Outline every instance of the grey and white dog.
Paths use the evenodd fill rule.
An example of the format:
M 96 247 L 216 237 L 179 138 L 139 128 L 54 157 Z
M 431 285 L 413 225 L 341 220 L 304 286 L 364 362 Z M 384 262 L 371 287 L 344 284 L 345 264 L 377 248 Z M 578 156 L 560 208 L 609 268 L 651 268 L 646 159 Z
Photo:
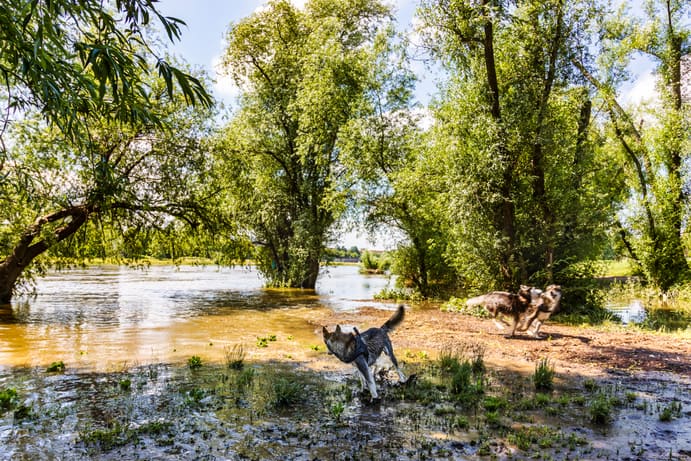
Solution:
M 351 331 L 344 331 L 338 324 L 334 332 L 329 332 L 327 328 L 323 326 L 323 338 L 328 350 L 344 363 L 353 363 L 359 372 L 360 379 L 363 391 L 366 384 L 373 400 L 378 398 L 376 386 L 372 372 L 370 368 L 377 360 L 383 352 L 387 355 L 398 373 L 400 382 L 404 383 L 407 379 L 400 369 L 388 334 L 403 321 L 405 311 L 403 305 L 399 305 L 395 313 L 379 328 L 371 328 L 361 333 L 355 328 Z
M 529 335 L 539 338 L 543 337 L 539 333 L 540 328 L 551 315 L 559 310 L 562 293 L 561 286 L 552 284 L 546 287 L 544 291 L 534 288 L 531 289 L 531 301 L 530 306 L 526 312 L 518 331 L 527 331 Z M 536 325 L 532 331 L 528 330 L 533 323 Z

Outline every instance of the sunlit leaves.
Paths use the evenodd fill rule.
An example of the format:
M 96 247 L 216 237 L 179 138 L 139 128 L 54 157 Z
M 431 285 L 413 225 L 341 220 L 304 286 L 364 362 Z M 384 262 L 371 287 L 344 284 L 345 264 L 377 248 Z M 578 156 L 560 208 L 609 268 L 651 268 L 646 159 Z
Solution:
M 190 103 L 207 106 L 212 103 L 211 98 L 197 79 L 165 61 L 148 44 L 143 30 L 153 25 L 152 17 L 156 18 L 170 39 L 179 39 L 181 20 L 162 16 L 148 0 L 120 0 L 104 5 L 98 2 L 44 1 L 18 0 L 0 5 L 0 51 L 0 82 L 8 91 L 7 105 L 12 108 L 39 109 L 50 123 L 55 123 L 68 136 L 78 141 L 83 135 L 85 114 L 107 117 L 127 123 L 158 123 L 152 112 L 148 110 L 151 89 L 143 77 L 151 72 L 149 67 L 156 65 L 170 95 L 176 86 Z
M 341 133 L 349 122 L 361 116 L 370 83 L 372 47 L 378 27 L 389 19 L 388 9 L 376 0 L 311 1 L 301 10 L 284 0 L 269 2 L 267 6 L 231 27 L 224 62 L 229 72 L 243 90 L 241 108 L 227 129 L 220 154 L 228 168 L 233 197 L 229 197 L 251 240 L 257 245 L 259 265 L 271 284 L 314 287 L 322 250 L 331 237 L 331 228 L 343 211 L 349 190 L 342 162 L 344 153 Z

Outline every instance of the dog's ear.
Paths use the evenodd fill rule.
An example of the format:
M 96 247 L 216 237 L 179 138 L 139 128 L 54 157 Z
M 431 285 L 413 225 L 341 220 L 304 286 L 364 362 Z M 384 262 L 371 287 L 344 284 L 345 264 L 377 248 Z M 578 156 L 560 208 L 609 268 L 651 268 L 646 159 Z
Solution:
M 353 330 L 354 336 L 359 336 L 360 334 L 357 328 L 355 327 L 353 327 Z
M 328 338 L 330 336 L 330 332 L 328 330 L 324 325 L 322 328 L 323 337 L 326 338 Z
M 336 328 L 335 333 L 341 333 L 341 330 L 340 325 L 337 325 Z

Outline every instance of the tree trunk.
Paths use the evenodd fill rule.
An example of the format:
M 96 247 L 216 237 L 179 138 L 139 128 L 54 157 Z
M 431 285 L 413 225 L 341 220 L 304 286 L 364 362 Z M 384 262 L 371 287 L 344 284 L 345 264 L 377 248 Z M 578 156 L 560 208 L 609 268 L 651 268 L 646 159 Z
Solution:
M 308 259 L 307 264 L 307 273 L 304 279 L 301 284 L 300 288 L 309 289 L 315 289 L 319 273 L 320 265 L 320 260 L 319 256 L 312 255 Z
M 16 284 L 25 268 L 29 266 L 36 257 L 43 253 L 55 244 L 74 234 L 86 221 L 93 208 L 89 206 L 75 206 L 40 217 L 26 229 L 10 255 L 0 262 L 0 304 L 9 304 L 13 296 Z M 44 238 L 34 241 L 39 237 L 44 226 L 66 219 L 66 223 L 53 231 L 50 239 Z
M 503 169 L 502 182 L 499 188 L 501 196 L 500 202 L 496 208 L 494 222 L 495 228 L 501 232 L 504 243 L 499 258 L 500 270 L 502 278 L 502 285 L 508 289 L 515 285 L 514 274 L 514 249 L 516 245 L 515 216 L 515 207 L 512 196 L 515 160 L 506 147 L 501 110 L 499 86 L 496 68 L 493 40 L 493 24 L 490 12 L 490 8 L 494 5 L 492 0 L 483 0 L 483 6 L 485 10 L 485 17 L 483 43 L 483 48 L 488 90 L 490 99 L 490 112 L 499 129 L 498 150 Z

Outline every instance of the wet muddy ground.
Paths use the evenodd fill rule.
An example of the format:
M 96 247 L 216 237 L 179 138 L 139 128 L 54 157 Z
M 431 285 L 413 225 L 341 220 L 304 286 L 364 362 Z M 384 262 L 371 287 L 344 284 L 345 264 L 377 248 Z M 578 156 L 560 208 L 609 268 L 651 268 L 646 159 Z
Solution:
M 565 327 L 549 321 L 542 329 L 548 339 L 504 338 L 490 321 L 438 310 L 434 305 L 409 307 L 403 324 L 392 334 L 394 348 L 406 374 L 415 376 L 407 384 L 398 384 L 395 373 L 380 373 L 377 380 L 383 398 L 374 404 L 361 389 L 352 367 L 327 354 L 321 339 L 321 325 L 349 324 L 365 328 L 382 325 L 392 311 L 369 308 L 340 312 L 323 308 L 302 308 L 281 312 L 293 320 L 279 324 L 244 323 L 242 335 L 180 344 L 171 361 L 152 356 L 146 361 L 111 360 L 107 367 L 81 367 L 69 361 L 51 373 L 46 366 L 6 367 L 0 370 L 0 459 L 24 460 L 63 459 L 198 459 L 202 460 L 271 459 L 321 460 L 380 459 L 542 459 L 691 460 L 691 341 L 687 334 L 666 335 L 622 328 Z M 555 372 L 550 387 L 536 389 L 534 378 L 540 364 Z

